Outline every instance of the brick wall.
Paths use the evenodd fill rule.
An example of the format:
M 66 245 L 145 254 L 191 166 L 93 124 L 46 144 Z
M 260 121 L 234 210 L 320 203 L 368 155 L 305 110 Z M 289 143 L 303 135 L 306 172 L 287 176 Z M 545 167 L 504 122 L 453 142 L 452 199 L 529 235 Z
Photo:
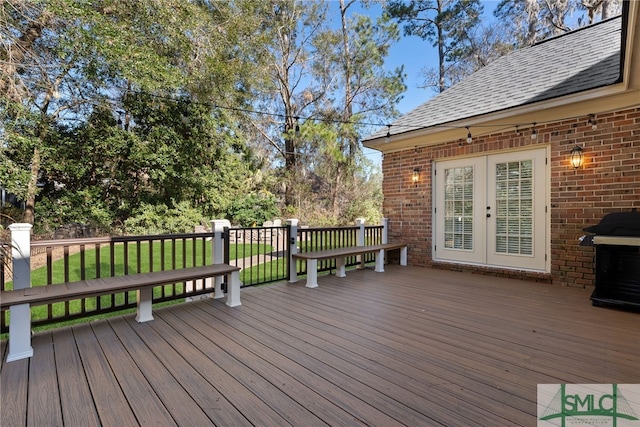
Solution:
M 559 284 L 584 287 L 594 284 L 594 248 L 579 246 L 578 238 L 584 234 L 583 228 L 597 223 L 607 213 L 640 208 L 640 107 L 630 110 L 596 115 L 597 129 L 592 129 L 588 116 L 535 126 L 539 135 L 534 141 L 530 137 L 530 128 L 523 132 L 510 131 L 474 138 L 472 145 L 462 141 L 450 141 L 436 146 L 417 148 L 385 154 L 383 160 L 383 188 L 384 196 L 383 213 L 389 220 L 389 241 L 406 241 L 409 245 L 409 264 L 416 265 L 477 271 L 481 273 L 548 281 Z M 432 262 L 432 192 L 431 181 L 433 161 L 462 156 L 484 155 L 533 145 L 550 148 L 549 170 L 550 174 L 550 245 L 551 275 L 482 267 L 471 267 Z M 569 164 L 569 152 L 577 144 L 584 148 L 585 163 L 582 169 L 575 170 Z M 415 186 L 411 179 L 414 168 L 419 168 L 420 182 Z

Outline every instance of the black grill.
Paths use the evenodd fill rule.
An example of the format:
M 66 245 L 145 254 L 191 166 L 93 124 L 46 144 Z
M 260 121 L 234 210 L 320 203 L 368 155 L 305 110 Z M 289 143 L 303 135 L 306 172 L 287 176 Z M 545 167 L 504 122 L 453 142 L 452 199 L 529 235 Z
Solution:
M 588 244 L 592 242 L 596 248 L 595 283 L 595 288 L 591 298 L 593 305 L 597 306 L 602 304 L 624 306 L 640 310 L 640 212 L 634 211 L 611 213 L 602 218 L 599 224 L 585 228 L 584 232 L 595 233 L 582 241 Z

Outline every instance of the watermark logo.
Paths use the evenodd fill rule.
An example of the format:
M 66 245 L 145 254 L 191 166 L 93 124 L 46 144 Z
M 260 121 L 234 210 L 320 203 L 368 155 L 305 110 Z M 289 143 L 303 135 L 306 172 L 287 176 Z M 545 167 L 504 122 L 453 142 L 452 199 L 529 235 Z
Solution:
M 563 427 L 583 426 L 596 427 L 640 427 L 640 384 L 538 384 L 538 390 L 537 411 L 538 427 L 558 426 Z

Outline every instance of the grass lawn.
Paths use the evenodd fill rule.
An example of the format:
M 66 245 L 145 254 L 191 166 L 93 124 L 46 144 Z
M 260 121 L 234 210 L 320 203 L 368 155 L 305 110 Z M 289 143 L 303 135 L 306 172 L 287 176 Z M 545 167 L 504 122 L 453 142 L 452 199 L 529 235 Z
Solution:
M 204 265 L 212 260 L 212 246 L 210 242 L 196 241 L 195 245 L 190 241 L 178 241 L 131 243 L 126 248 L 124 244 L 103 247 L 98 251 L 94 249 L 88 249 L 81 253 L 70 254 L 65 266 L 64 258 L 52 263 L 52 283 L 60 283 L 111 276 L 113 258 L 113 276 L 123 276 L 126 270 L 130 274 L 173 269 Z M 55 326 L 89 321 L 112 316 L 116 313 L 133 312 L 136 308 L 125 308 L 126 304 L 136 303 L 136 291 L 97 297 L 32 307 L 32 320 L 36 321 L 50 317 L 67 317 L 100 310 L 123 307 L 123 311 L 105 313 L 59 323 Z M 254 245 L 230 245 L 230 253 L 233 257 L 242 258 L 273 251 L 271 246 L 261 244 Z M 154 288 L 154 299 L 182 295 L 185 287 L 182 283 Z M 47 266 L 31 271 L 32 286 L 41 286 L 47 284 Z M 255 275 L 266 270 L 255 267 L 243 273 L 241 279 L 249 284 L 249 280 L 258 281 Z M 179 297 L 175 300 L 156 304 L 165 305 L 183 302 L 184 298 Z M 8 282 L 4 287 L 8 290 L 12 289 L 12 283 Z M 33 329 L 42 329 L 48 326 Z

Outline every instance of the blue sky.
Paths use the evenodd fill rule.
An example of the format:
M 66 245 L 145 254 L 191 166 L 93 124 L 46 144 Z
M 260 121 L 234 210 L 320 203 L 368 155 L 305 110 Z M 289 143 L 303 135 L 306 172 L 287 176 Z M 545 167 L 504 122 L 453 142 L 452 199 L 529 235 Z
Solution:
M 437 67 L 438 62 L 436 49 L 429 42 L 414 36 L 409 37 L 404 36 L 401 28 L 401 40 L 391 48 L 389 57 L 385 64 L 387 69 L 392 70 L 403 64 L 406 77 L 405 81 L 407 88 L 398 107 L 401 114 L 406 114 L 425 102 L 437 93 L 431 88 L 426 89 L 417 87 L 423 84 L 424 80 L 421 72 L 426 68 Z M 493 19 L 492 13 L 500 1 L 480 1 L 484 6 L 484 21 Z M 380 152 L 364 148 L 365 155 L 377 164 L 381 164 L 381 157 Z M 381 11 L 381 6 L 375 6 L 367 10 L 363 9 L 358 10 L 358 13 L 366 13 L 372 16 L 377 16 Z

